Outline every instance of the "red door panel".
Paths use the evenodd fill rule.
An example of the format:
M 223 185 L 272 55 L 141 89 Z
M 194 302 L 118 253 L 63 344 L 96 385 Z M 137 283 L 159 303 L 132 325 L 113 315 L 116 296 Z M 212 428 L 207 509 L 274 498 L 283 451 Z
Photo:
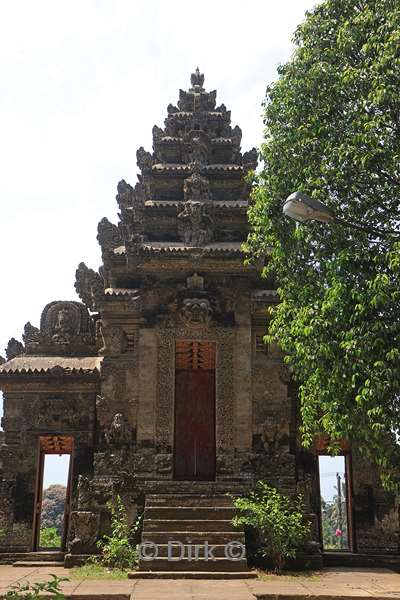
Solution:
M 175 386 L 175 479 L 182 480 L 213 480 L 215 476 L 215 392 L 214 345 L 209 342 L 186 342 L 186 347 L 182 349 L 182 341 L 179 348 L 177 342 L 177 364 Z M 184 361 L 179 351 L 184 349 L 185 357 Z M 208 351 L 212 345 L 211 359 Z

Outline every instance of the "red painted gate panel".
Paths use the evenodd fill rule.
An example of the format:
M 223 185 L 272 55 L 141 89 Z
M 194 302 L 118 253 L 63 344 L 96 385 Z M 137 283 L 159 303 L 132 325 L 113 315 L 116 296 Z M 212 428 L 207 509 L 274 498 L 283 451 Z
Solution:
M 175 480 L 213 480 L 215 476 L 216 437 L 215 432 L 215 344 L 211 342 L 189 341 L 176 341 L 175 408 L 175 446 L 174 450 L 175 470 Z

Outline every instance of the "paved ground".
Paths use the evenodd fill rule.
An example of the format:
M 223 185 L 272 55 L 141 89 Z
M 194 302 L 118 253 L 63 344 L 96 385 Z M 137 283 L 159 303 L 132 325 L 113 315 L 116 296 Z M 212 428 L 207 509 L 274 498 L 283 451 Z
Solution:
M 385 600 L 396 598 L 400 599 L 400 575 L 384 569 L 375 570 L 365 569 L 336 569 L 330 568 L 318 574 L 275 577 L 271 576 L 252 580 L 119 580 L 115 581 L 90 579 L 69 581 L 63 584 L 64 592 L 74 600 L 160 600 L 165 598 L 169 600 L 253 600 L 257 599 L 280 600 L 350 599 L 359 600 L 372 598 Z M 4 594 L 8 586 L 18 581 L 42 581 L 51 573 L 67 577 L 70 571 L 59 568 L 17 568 L 10 566 L 0 566 L 0 595 Z

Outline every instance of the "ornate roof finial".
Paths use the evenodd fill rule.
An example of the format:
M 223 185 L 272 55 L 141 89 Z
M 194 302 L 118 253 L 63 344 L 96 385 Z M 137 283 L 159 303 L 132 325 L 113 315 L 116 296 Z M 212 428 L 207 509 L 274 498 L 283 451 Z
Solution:
M 200 72 L 199 68 L 197 67 L 195 72 L 191 74 L 191 80 L 192 88 L 195 89 L 203 89 L 204 79 L 204 74 Z

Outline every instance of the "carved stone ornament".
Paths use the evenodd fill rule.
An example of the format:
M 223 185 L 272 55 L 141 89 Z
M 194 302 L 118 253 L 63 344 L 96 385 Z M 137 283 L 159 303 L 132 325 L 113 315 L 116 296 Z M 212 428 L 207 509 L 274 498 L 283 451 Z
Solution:
M 235 146 L 240 147 L 242 136 L 242 131 L 240 127 L 236 125 L 231 132 L 231 136 L 232 144 Z
M 183 159 L 185 163 L 190 163 L 196 165 L 198 168 L 204 165 L 208 164 L 211 151 L 211 143 L 209 135 L 200 130 L 192 130 L 185 135 L 183 139 L 182 154 L 183 152 Z
M 133 202 L 133 197 L 134 191 L 133 187 L 124 180 L 121 180 L 117 185 L 117 194 L 116 199 L 120 210 L 132 206 Z
M 57 302 L 51 306 L 46 307 L 41 320 L 41 329 L 44 329 L 44 333 L 51 337 L 54 342 L 62 344 L 64 343 L 68 343 L 71 337 L 79 334 L 80 326 L 80 311 L 73 303 L 63 302 Z
M 50 346 L 66 347 L 72 345 L 77 349 L 82 346 L 89 346 L 94 345 L 93 322 L 86 307 L 82 303 L 73 301 L 55 301 L 47 304 L 42 313 L 40 327 L 41 340 L 37 350 L 44 349 L 44 346 Z
M 19 341 L 12 337 L 9 341 L 5 350 L 6 352 L 6 356 L 7 360 L 9 360 L 18 356 L 22 354 L 24 354 L 25 350 L 24 345 Z
M 100 274 L 89 268 L 81 261 L 76 271 L 76 275 L 75 288 L 79 296 L 85 305 L 92 311 L 98 310 L 102 303 L 104 296 L 104 281 Z
M 223 449 L 230 450 L 233 444 L 235 415 L 234 410 L 234 371 L 233 354 L 235 339 L 235 331 L 231 328 L 226 328 L 210 323 L 210 327 L 204 327 L 196 329 L 196 339 L 204 339 L 208 341 L 215 341 L 217 346 L 216 365 L 216 432 L 217 454 Z M 175 356 L 174 351 L 176 339 L 193 339 L 193 330 L 189 327 L 179 327 L 176 323 L 158 331 L 158 359 L 156 432 L 158 450 L 168 452 L 168 448 L 173 447 L 174 391 Z
M 191 78 L 190 79 L 192 87 L 192 89 L 196 90 L 203 89 L 204 81 L 204 74 L 200 73 L 200 71 L 198 67 L 197 67 L 194 73 L 191 74 Z
M 244 169 L 246 173 L 250 170 L 255 170 L 257 166 L 258 162 L 258 152 L 256 148 L 252 148 L 251 150 L 244 153 L 242 159 L 243 170 Z
M 27 322 L 24 327 L 24 332 L 22 337 L 25 344 L 26 349 L 28 353 L 33 350 L 37 348 L 41 341 L 41 337 L 40 330 L 36 327 L 35 327 L 29 322 Z
M 99 531 L 99 515 L 89 511 L 73 511 L 71 514 L 71 525 L 73 533 L 73 538 L 70 544 L 70 549 L 73 554 L 87 554 L 94 551 Z
M 209 300 L 205 298 L 185 298 L 183 301 L 180 311 L 180 315 L 182 320 L 187 327 L 198 328 L 208 326 L 212 315 L 212 308 Z
M 189 201 L 185 202 L 184 207 L 178 215 L 178 231 L 182 240 L 184 241 L 186 245 L 200 247 L 210 242 L 213 234 L 213 221 L 206 206 L 201 202 L 193 202 Z
M 161 128 L 156 125 L 154 125 L 152 130 L 153 142 L 154 143 L 158 142 L 160 140 L 164 137 L 164 132 Z
M 116 325 L 112 325 L 102 320 L 98 320 L 96 323 L 96 337 L 102 342 L 102 346 L 99 351 L 99 355 L 110 356 L 121 354 L 126 351 L 127 343 L 126 336 L 122 328 Z
M 98 232 L 97 239 L 101 247 L 105 250 L 111 251 L 122 244 L 122 237 L 121 232 L 118 226 L 112 223 L 105 217 L 98 223 Z
M 146 152 L 143 147 L 140 147 L 137 151 L 136 155 L 137 157 L 137 164 L 139 168 L 142 172 L 146 172 L 151 171 L 153 160 L 152 156 L 150 152 Z
M 137 253 L 141 243 L 145 241 L 144 230 L 144 211 L 146 196 L 146 184 L 142 182 L 137 182 L 134 188 L 123 180 L 118 183 L 118 193 L 116 197 L 120 210 L 119 216 L 121 221 L 119 226 L 121 233 L 122 242 L 130 253 Z
M 210 187 L 209 180 L 201 175 L 196 169 L 191 176 L 184 181 L 184 198 L 185 202 L 190 201 L 206 202 L 210 202 L 212 198 L 210 191 Z
M 186 279 L 186 286 L 188 290 L 203 290 L 204 288 L 204 278 L 200 276 L 196 273 L 194 273 L 194 274 Z
M 78 507 L 79 511 L 84 511 L 90 508 L 92 492 L 91 487 L 91 482 L 88 477 L 83 475 L 79 475 L 78 480 L 77 493 L 78 491 Z
M 120 448 L 129 445 L 132 441 L 132 437 L 131 430 L 127 421 L 125 417 L 122 413 L 116 413 L 108 429 L 105 434 L 107 443 L 111 446 L 115 448 Z

